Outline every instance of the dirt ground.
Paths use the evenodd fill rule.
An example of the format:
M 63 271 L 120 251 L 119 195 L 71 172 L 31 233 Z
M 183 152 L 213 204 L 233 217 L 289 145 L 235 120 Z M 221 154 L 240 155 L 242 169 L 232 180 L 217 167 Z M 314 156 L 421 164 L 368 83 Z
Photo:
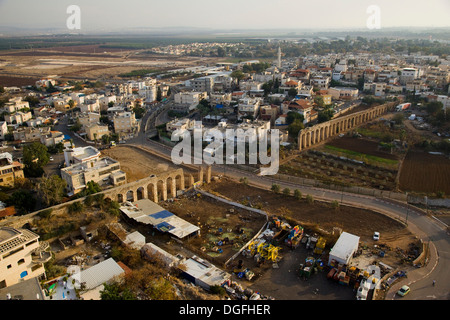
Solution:
M 241 249 L 243 245 L 253 237 L 263 227 L 266 220 L 265 216 L 251 211 L 242 209 L 200 194 L 195 192 L 191 192 L 186 196 L 181 196 L 178 200 L 160 203 L 160 205 L 181 218 L 200 227 L 200 237 L 193 238 L 187 241 L 187 247 L 197 254 L 202 256 L 222 267 L 226 261 Z M 218 243 L 222 240 L 222 244 Z
M 215 60 L 195 57 L 181 57 L 170 55 L 165 55 L 145 54 L 140 50 L 123 50 L 111 48 L 102 48 L 98 45 L 91 45 L 89 46 L 80 46 L 58 47 L 46 49 L 32 50 L 19 50 L 7 51 L 0 53 L 1 62 L 0 67 L 0 76 L 41 78 L 51 75 L 56 75 L 62 79 L 114 79 L 120 74 L 140 69 L 165 70 L 195 66 L 201 64 L 213 63 Z
M 435 155 L 424 152 L 416 151 L 409 151 L 403 162 L 399 181 L 401 190 L 406 191 L 425 192 L 430 193 L 445 192 L 446 196 L 450 194 L 450 160 L 444 156 L 440 155 Z
M 375 244 L 372 238 L 374 232 L 378 230 L 382 236 L 383 241 L 379 242 L 394 248 L 398 247 L 405 250 L 409 249 L 409 244 L 417 240 L 415 236 L 409 232 L 405 226 L 398 222 L 386 216 L 372 211 L 344 206 L 340 206 L 339 209 L 335 209 L 329 204 L 316 201 L 311 206 L 304 198 L 300 201 L 291 196 L 279 194 L 224 179 L 220 182 L 213 182 L 203 188 L 222 195 L 237 202 L 245 201 L 252 204 L 261 203 L 263 208 L 268 214 L 291 219 L 297 222 L 305 228 L 319 228 L 328 232 L 332 232 L 334 227 L 340 228 L 344 231 L 354 234 L 360 237 L 361 241 L 370 245 Z
M 335 139 L 326 144 L 340 148 L 349 150 L 366 154 L 388 159 L 396 160 L 399 158 L 397 155 L 386 152 L 378 148 L 379 144 L 378 142 L 371 140 L 357 138 L 347 137 L 343 137 L 341 138 Z
M 157 175 L 164 172 L 174 169 L 178 169 L 178 167 L 168 162 L 162 162 L 160 158 L 152 156 L 148 153 L 130 147 L 122 146 L 118 146 L 114 148 L 102 150 L 101 152 L 103 156 L 108 156 L 120 162 L 121 168 L 127 175 L 127 181 L 130 182 L 136 181 L 147 177 L 153 174 Z

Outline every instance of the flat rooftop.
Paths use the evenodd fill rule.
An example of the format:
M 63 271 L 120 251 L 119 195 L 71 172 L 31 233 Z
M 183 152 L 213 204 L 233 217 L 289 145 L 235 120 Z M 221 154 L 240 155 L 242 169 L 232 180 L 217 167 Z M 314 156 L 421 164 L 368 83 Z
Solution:
M 200 228 L 178 217 L 172 213 L 164 209 L 154 202 L 148 199 L 142 199 L 135 202 L 126 202 L 121 206 L 120 210 L 130 218 L 141 223 L 150 225 L 162 232 L 167 232 L 181 239 L 192 234 L 199 232 Z
M 101 169 L 106 168 L 114 164 L 119 164 L 119 162 L 118 161 L 108 157 L 104 157 L 96 161 L 78 163 L 66 168 L 62 168 L 61 170 L 71 175 L 74 175 L 87 172 L 96 171 Z

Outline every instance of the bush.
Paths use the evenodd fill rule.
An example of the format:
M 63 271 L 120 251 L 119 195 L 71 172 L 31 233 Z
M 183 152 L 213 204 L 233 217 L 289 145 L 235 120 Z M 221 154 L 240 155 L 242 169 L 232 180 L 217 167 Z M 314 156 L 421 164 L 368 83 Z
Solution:
M 338 210 L 340 206 L 340 203 L 336 200 L 334 200 L 331 204 L 333 209 L 334 208 L 336 210 Z
M 280 191 L 280 187 L 281 189 L 280 185 L 276 184 L 273 184 L 271 188 L 272 191 L 276 193 L 279 193 Z
M 296 189 L 294 191 L 294 197 L 299 200 L 302 198 L 302 194 L 300 190 Z
M 306 199 L 308 203 L 309 204 L 313 204 L 314 203 L 314 199 L 311 195 L 307 195 L 306 198 Z
M 80 213 L 83 209 L 84 207 L 82 202 L 78 201 L 78 202 L 73 203 L 68 206 L 68 209 L 69 213 Z
M 49 219 L 53 210 L 54 209 L 49 208 L 49 209 L 44 210 L 39 213 L 38 216 L 41 218 L 45 219 Z
M 288 188 L 284 188 L 283 190 L 283 194 L 286 195 L 290 195 L 290 189 Z

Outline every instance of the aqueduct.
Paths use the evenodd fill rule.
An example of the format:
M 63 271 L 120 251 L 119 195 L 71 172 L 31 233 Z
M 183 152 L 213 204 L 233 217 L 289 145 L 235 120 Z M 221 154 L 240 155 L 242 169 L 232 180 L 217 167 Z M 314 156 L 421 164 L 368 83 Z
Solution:
M 298 146 L 300 151 L 312 146 L 338 134 L 340 134 L 348 130 L 370 121 L 378 117 L 392 109 L 395 105 L 395 103 L 388 103 L 368 109 L 368 110 L 361 111 L 345 116 L 338 118 L 306 128 L 300 131 L 298 137 Z
M 205 181 L 208 184 L 211 180 L 211 166 L 206 167 L 206 169 L 200 166 L 197 174 L 185 174 L 184 169 L 177 169 L 156 175 L 158 176 L 152 175 L 146 178 L 126 184 L 104 191 L 105 197 L 120 203 L 127 201 L 136 201 L 142 199 L 149 199 L 155 202 L 164 201 L 169 198 L 176 197 L 178 191 L 181 191 L 189 188 L 195 185 L 196 183 Z

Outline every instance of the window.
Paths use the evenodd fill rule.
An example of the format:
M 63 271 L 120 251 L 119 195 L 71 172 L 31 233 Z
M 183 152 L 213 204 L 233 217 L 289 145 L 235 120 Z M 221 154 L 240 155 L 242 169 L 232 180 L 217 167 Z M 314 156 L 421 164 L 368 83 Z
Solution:
M 16 263 L 19 265 L 23 264 L 24 262 L 25 264 L 25 259 L 21 259 Z
M 11 263 L 10 265 L 7 266 L 7 269 L 11 269 L 12 267 Z

